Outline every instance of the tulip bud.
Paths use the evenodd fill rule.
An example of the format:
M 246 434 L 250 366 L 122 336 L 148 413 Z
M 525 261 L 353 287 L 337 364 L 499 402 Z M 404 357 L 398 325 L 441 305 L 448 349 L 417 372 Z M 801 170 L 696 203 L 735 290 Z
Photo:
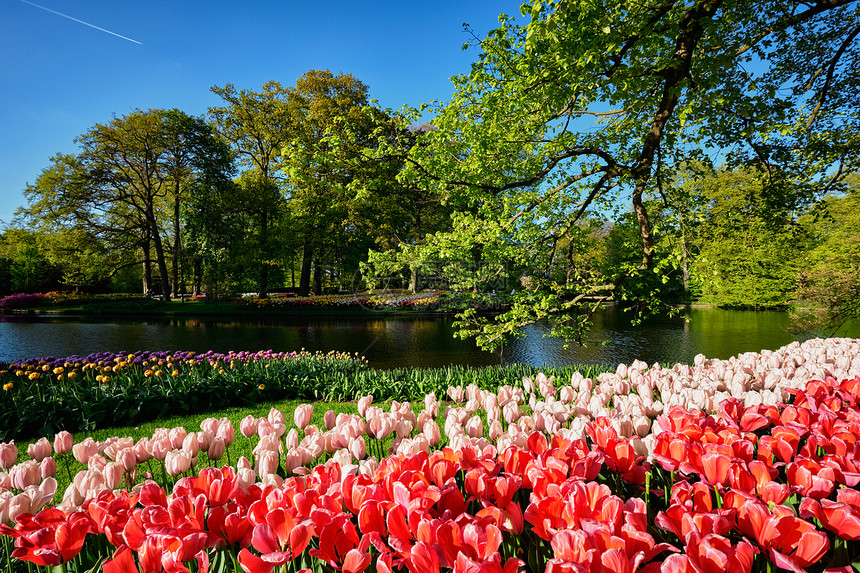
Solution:
M 63 430 L 55 435 L 54 442 L 54 449 L 57 454 L 66 454 L 71 452 L 73 444 L 73 437 L 70 432 Z
M 8 470 L 14 466 L 17 460 L 18 454 L 18 450 L 13 441 L 6 443 L 0 443 L 0 467 L 4 470 Z
M 133 449 L 135 453 L 137 463 L 144 463 L 152 459 L 153 455 L 150 444 L 150 440 L 143 436 L 135 445 Z
M 133 446 L 120 450 L 117 454 L 117 462 L 121 464 L 125 472 L 132 472 L 137 466 L 138 461 L 136 452 Z
M 111 490 L 117 489 L 122 483 L 125 473 L 125 471 L 121 463 L 117 462 L 109 462 L 105 467 L 103 473 L 106 485 Z
M 285 440 L 285 445 L 288 450 L 297 448 L 299 441 L 297 429 L 293 428 L 287 433 Z
M 187 436 L 187 430 L 183 427 L 175 427 L 170 430 L 169 433 L 170 440 L 173 448 L 178 449 L 182 447 L 184 441 Z
M 324 415 L 324 425 L 326 430 L 330 430 L 335 426 L 335 422 L 336 416 L 334 410 L 328 410 Z
M 238 470 L 247 469 L 251 469 L 254 467 L 249 460 L 245 456 L 241 456 L 237 461 L 236 466 Z
M 28 446 L 28 455 L 33 459 L 40 462 L 47 457 L 50 456 L 52 451 L 50 442 L 44 436 L 36 442 Z
M 433 447 L 437 446 L 441 440 L 441 432 L 437 423 L 433 420 L 427 420 L 422 427 L 422 432 L 426 438 L 430 446 Z
M 207 454 L 210 460 L 218 461 L 223 457 L 226 448 L 224 439 L 219 436 L 213 439 L 208 449 Z
M 224 419 L 226 420 L 222 420 L 216 433 L 216 437 L 220 437 L 224 442 L 226 447 L 228 447 L 234 443 L 235 439 L 235 432 L 233 424 L 228 420 Z
M 252 415 L 248 415 L 240 421 L 240 431 L 245 438 L 249 438 L 257 433 L 257 428 L 259 420 Z
M 279 457 L 278 453 L 270 450 L 264 450 L 259 453 L 255 470 L 257 475 L 262 479 L 269 475 L 274 474 L 277 470 L 279 463 Z
M 43 459 L 40 465 L 40 472 L 42 480 L 43 480 L 49 477 L 54 477 L 57 471 L 57 467 L 56 460 L 52 457 L 48 457 Z
M 297 428 L 304 429 L 308 426 L 313 416 L 313 406 L 309 404 L 302 404 L 296 407 L 294 414 L 294 421 Z

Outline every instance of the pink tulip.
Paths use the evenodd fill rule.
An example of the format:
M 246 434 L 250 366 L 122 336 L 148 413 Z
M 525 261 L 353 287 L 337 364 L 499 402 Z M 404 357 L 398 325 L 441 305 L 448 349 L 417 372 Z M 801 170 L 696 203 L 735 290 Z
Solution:
M 285 445 L 288 450 L 291 450 L 297 448 L 299 441 L 298 433 L 295 428 L 291 428 L 287 434 L 285 440 Z
M 256 481 L 256 474 L 252 468 L 242 468 L 237 471 L 237 485 L 239 488 L 246 489 L 252 486 Z
M 102 472 L 107 463 L 106 458 L 100 454 L 95 454 L 89 459 L 87 463 L 88 469 L 97 471 Z
M 54 477 L 57 471 L 57 467 L 56 460 L 52 457 L 47 457 L 42 460 L 40 467 L 40 471 L 41 479 L 43 480 L 49 477 Z
M 202 430 L 196 433 L 195 435 L 198 445 L 199 450 L 207 450 L 216 436 L 210 431 L 206 430 Z
M 358 460 L 362 460 L 366 456 L 367 450 L 366 442 L 363 437 L 359 437 L 352 440 L 349 444 L 348 448 L 354 459 Z
M 205 419 L 201 422 L 200 427 L 202 431 L 210 431 L 213 435 L 216 434 L 219 426 L 219 420 L 215 418 L 210 417 Z
M 109 458 L 114 461 L 117 461 L 118 452 L 120 451 L 134 446 L 133 438 L 129 437 L 121 438 L 110 438 L 108 445 L 103 449 L 103 453 Z
M 28 460 L 12 467 L 9 473 L 11 483 L 13 488 L 19 490 L 24 490 L 27 486 L 38 485 L 42 480 L 40 464 L 34 460 Z
M 275 434 L 280 438 L 285 434 L 287 429 L 285 416 L 283 412 L 274 408 L 271 408 L 266 420 L 271 424 Z
M 153 456 L 157 461 L 164 462 L 169 452 L 172 451 L 173 447 L 172 443 L 169 438 L 161 438 L 150 442 L 150 445 Z
M 183 442 L 187 436 L 187 430 L 183 427 L 175 427 L 170 430 L 169 433 L 170 440 L 173 448 L 178 449 L 182 447 Z
M 170 476 L 175 477 L 189 470 L 192 463 L 192 456 L 188 451 L 182 450 L 173 450 L 169 452 L 164 460 L 166 471 Z
M 257 428 L 259 420 L 250 414 L 241 420 L 240 425 L 240 431 L 245 438 L 249 438 L 257 433 Z
M 123 481 L 125 471 L 121 463 L 117 462 L 109 462 L 105 467 L 103 474 L 107 488 L 113 490 L 119 488 Z
M 301 453 L 297 450 L 289 450 L 284 457 L 284 470 L 287 475 L 292 474 L 296 468 L 301 467 L 303 462 L 303 457 Z
M 235 439 L 235 431 L 232 422 L 228 419 L 222 419 L 215 437 L 220 437 L 224 442 L 225 446 L 228 447 L 234 443 Z
M 257 475 L 262 479 L 269 475 L 274 474 L 277 470 L 279 463 L 279 456 L 277 452 L 269 450 L 264 450 L 259 453 L 255 470 Z
M 8 470 L 15 465 L 18 455 L 18 450 L 14 440 L 8 443 L 0 443 L 0 467 L 4 470 Z
M 294 418 L 295 426 L 301 429 L 305 429 L 310 422 L 313 416 L 313 405 L 307 404 L 302 404 L 296 407 L 294 414 Z
M 483 436 L 483 425 L 480 417 L 474 416 L 468 420 L 465 425 L 464 430 L 466 434 L 473 438 L 477 438 Z
M 124 472 L 132 472 L 137 466 L 138 462 L 137 458 L 137 454 L 134 447 L 128 447 L 118 452 L 116 462 L 122 465 Z
M 277 436 L 277 432 L 275 428 L 267 419 L 263 418 L 259 419 L 257 424 L 256 431 L 257 435 L 261 438 L 268 436 Z
M 9 508 L 10 502 L 14 495 L 10 491 L 0 490 L 0 524 L 5 525 L 12 525 L 13 521 L 9 519 Z
M 192 433 L 184 435 L 185 436 L 180 444 L 180 450 L 187 452 L 190 456 L 192 458 L 197 456 L 200 448 L 197 433 Z
M 369 428 L 372 435 L 378 439 L 384 439 L 394 431 L 394 422 L 386 415 L 380 415 L 370 420 Z
M 224 439 L 219 436 L 214 438 L 208 449 L 207 454 L 210 460 L 218 461 L 222 458 L 225 452 L 226 446 Z
M 360 416 L 365 417 L 366 412 L 368 408 L 371 404 L 373 400 L 372 395 L 368 395 L 363 397 L 358 400 L 358 412 Z
M 326 430 L 331 430 L 335 426 L 335 422 L 336 416 L 334 410 L 328 410 L 324 415 L 324 419 L 323 419 Z
M 237 470 L 247 469 L 251 469 L 254 467 L 249 460 L 245 456 L 241 456 L 237 461 L 236 468 L 237 466 Z
M 441 440 L 441 432 L 437 423 L 433 420 L 427 420 L 422 427 L 422 432 L 431 447 L 437 446 Z
M 63 430 L 56 434 L 54 440 L 54 449 L 57 454 L 66 454 L 71 452 L 73 444 L 73 437 L 70 432 Z
M 28 455 L 33 459 L 39 462 L 51 455 L 52 451 L 51 445 L 47 438 L 43 437 L 28 446 Z

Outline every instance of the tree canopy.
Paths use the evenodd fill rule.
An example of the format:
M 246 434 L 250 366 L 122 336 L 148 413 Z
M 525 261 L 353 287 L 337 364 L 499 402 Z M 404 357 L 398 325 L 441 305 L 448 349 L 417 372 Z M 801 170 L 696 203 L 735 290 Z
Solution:
M 449 103 L 430 108 L 436 117 L 422 144 L 411 149 L 404 178 L 433 188 L 456 208 L 452 231 L 435 237 L 434 244 L 422 248 L 424 255 L 447 259 L 479 257 L 503 262 L 530 276 L 528 296 L 510 296 L 511 309 L 495 321 L 464 312 L 465 330 L 485 346 L 496 345 L 526 322 L 547 318 L 556 334 L 575 337 L 588 320 L 584 300 L 609 292 L 617 300 L 646 300 L 660 289 L 653 276 L 664 274 L 672 259 L 655 260 L 655 237 L 645 200 L 648 193 L 659 196 L 666 168 L 694 157 L 721 154 L 729 161 L 752 164 L 768 173 L 777 168 L 806 181 L 813 193 L 857 166 L 856 140 L 859 117 L 856 98 L 858 55 L 856 38 L 860 25 L 856 0 L 797 2 L 750 0 L 727 2 L 721 0 L 596 2 L 592 0 L 538 1 L 523 4 L 524 25 L 502 14 L 499 28 L 474 43 L 481 51 L 469 74 L 455 78 L 456 92 Z M 559 245 L 590 210 L 609 209 L 619 196 L 627 199 L 639 226 L 639 262 L 615 269 L 613 276 L 581 276 L 562 285 L 550 271 Z M 417 256 L 410 245 L 402 250 L 404 264 Z

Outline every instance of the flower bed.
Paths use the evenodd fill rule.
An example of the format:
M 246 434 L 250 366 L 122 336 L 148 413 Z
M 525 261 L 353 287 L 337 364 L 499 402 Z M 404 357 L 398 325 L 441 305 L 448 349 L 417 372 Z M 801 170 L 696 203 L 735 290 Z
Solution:
M 381 310 L 399 308 L 428 308 L 436 304 L 444 293 L 437 291 L 426 291 L 419 293 L 411 293 L 407 291 L 387 291 L 367 292 L 333 295 L 318 295 L 301 297 L 293 296 L 271 296 L 264 299 L 253 297 L 243 299 L 242 304 L 255 308 L 285 309 L 306 307 L 340 309 L 374 309 Z
M 0 487 L 0 531 L 14 543 L 13 559 L 84 572 L 103 558 L 105 572 L 200 570 L 262 572 L 307 569 L 318 571 L 614 571 L 851 571 L 860 552 L 860 340 L 819 340 L 720 362 L 699 358 L 693 366 L 668 369 L 636 363 L 592 379 L 576 375 L 562 386 L 543 376 L 489 391 L 473 386 L 448 388 L 445 405 L 429 394 L 417 414 L 410 404 L 394 402 L 382 409 L 367 395 L 358 400 L 357 414 L 326 413 L 320 426 L 311 424 L 314 404 L 297 406 L 288 425 L 287 414 L 273 409 L 266 419 L 245 418 L 237 429 L 253 446 L 253 456 L 220 466 L 237 436 L 230 420 L 206 420 L 199 431 L 164 429 L 137 441 L 118 437 L 101 443 L 85 440 L 73 445 L 65 433 L 29 445 L 29 460 L 15 464 L 16 446 L 0 445 Z M 73 456 L 88 467 L 76 474 L 58 506 L 53 506 L 56 464 L 55 456 Z

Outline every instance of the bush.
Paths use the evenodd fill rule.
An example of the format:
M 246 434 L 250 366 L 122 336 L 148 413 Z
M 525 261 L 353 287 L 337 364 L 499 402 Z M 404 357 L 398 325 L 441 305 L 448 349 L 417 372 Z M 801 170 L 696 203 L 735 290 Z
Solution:
M 13 309 L 28 308 L 41 305 L 45 303 L 45 297 L 43 294 L 35 293 L 17 293 L 1 298 L 0 299 L 0 308 L 5 309 Z

